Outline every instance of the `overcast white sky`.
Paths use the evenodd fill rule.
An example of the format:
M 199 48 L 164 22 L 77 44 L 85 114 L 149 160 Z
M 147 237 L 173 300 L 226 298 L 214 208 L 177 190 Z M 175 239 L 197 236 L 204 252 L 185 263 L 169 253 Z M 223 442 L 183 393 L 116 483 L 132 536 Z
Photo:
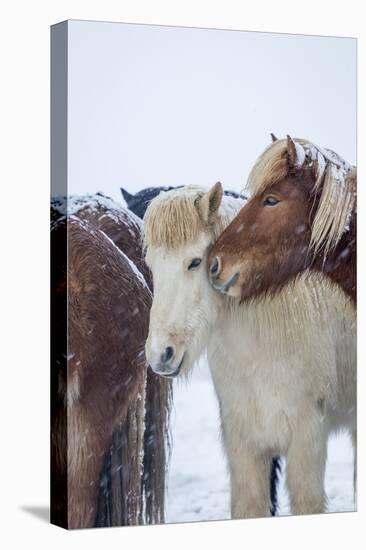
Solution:
M 73 21 L 69 24 L 68 180 L 70 194 L 103 191 L 120 201 L 120 185 L 133 192 L 149 186 L 193 184 L 211 185 L 220 179 L 226 188 L 242 190 L 252 164 L 269 142 L 269 131 L 283 138 L 288 133 L 294 136 L 307 138 L 319 145 L 333 149 L 352 163 L 356 163 L 356 41 L 351 39 L 151 26 Z

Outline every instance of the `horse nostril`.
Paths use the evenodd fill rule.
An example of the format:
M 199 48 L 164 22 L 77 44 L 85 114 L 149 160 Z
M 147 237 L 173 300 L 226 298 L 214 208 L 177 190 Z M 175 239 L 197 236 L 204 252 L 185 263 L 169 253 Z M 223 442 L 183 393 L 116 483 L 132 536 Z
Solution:
M 172 346 L 168 346 L 161 355 L 161 363 L 168 363 L 173 357 L 174 353 L 174 349 Z
M 219 273 L 221 269 L 221 262 L 219 258 L 219 257 L 216 256 L 211 264 L 210 269 L 210 274 L 213 276 L 217 276 Z
M 240 275 L 240 272 L 236 272 L 222 287 L 222 291 L 227 292 L 231 287 L 235 285 Z

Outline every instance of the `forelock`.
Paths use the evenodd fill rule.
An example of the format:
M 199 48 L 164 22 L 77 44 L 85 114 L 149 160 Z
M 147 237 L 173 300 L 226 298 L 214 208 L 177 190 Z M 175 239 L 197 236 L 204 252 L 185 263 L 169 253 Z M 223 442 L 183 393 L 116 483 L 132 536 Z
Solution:
M 196 239 L 200 231 L 202 231 L 202 222 L 200 219 L 198 208 L 196 206 L 197 202 L 203 195 L 205 190 L 197 186 L 187 186 L 187 187 L 172 190 L 160 193 L 156 198 L 152 200 L 147 209 L 144 218 L 143 244 L 145 249 L 150 246 L 159 247 L 165 247 L 169 249 L 175 249 L 183 245 Z
M 143 246 L 145 250 L 150 246 L 161 247 L 168 249 L 176 249 L 196 240 L 202 232 L 212 236 L 213 241 L 217 238 L 232 220 L 244 204 L 243 200 L 225 196 L 223 198 L 217 214 L 211 224 L 204 222 L 201 216 L 199 205 L 199 201 L 208 190 L 199 186 L 186 186 L 162 193 L 150 202 L 144 217 Z
M 266 148 L 257 160 L 252 169 L 249 175 L 247 183 L 247 188 L 250 196 L 255 196 L 261 193 L 286 177 L 288 173 L 287 148 L 287 140 L 277 140 Z

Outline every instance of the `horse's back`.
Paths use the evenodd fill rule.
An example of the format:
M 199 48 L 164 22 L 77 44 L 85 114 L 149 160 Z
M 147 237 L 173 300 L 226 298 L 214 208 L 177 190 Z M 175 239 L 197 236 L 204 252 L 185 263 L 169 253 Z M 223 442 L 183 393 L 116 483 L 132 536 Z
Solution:
M 98 439 L 106 458 L 100 483 L 96 525 L 121 525 L 160 521 L 164 513 L 166 446 L 170 400 L 170 383 L 147 373 L 144 352 L 151 298 L 149 272 L 143 261 L 141 245 L 141 222 L 131 213 L 97 195 L 93 197 L 77 197 L 68 212 L 62 199 L 53 201 L 51 213 L 53 249 L 64 253 L 54 258 L 56 267 L 53 285 L 58 302 L 63 306 L 68 303 L 67 319 L 69 335 L 67 349 L 59 345 L 52 363 L 54 371 L 52 377 L 54 385 L 53 398 L 53 429 L 59 432 L 53 445 L 54 490 L 53 507 L 61 500 L 69 472 L 54 459 L 58 456 L 66 456 L 66 438 L 61 434 L 62 418 L 66 418 L 66 402 L 71 405 L 69 429 L 78 429 L 69 439 L 69 454 L 77 450 L 71 444 L 90 432 Z M 69 465 L 82 479 L 88 471 L 78 462 L 77 453 Z M 54 516 L 56 523 L 68 524 L 64 513 L 68 504 L 64 501 Z M 72 527 L 92 526 L 81 512 L 68 525 Z M 66 342 L 66 324 L 61 323 L 65 316 L 56 320 L 59 339 Z M 88 479 L 92 485 L 98 486 L 98 479 Z M 94 454 L 98 454 L 98 441 L 95 440 Z M 79 486 L 79 499 L 84 495 Z

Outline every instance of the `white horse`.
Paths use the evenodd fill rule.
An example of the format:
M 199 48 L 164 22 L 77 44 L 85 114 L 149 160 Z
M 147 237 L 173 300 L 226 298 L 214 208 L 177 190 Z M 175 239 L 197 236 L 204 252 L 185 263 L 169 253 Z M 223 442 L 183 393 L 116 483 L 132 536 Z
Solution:
M 281 455 L 287 457 L 287 484 L 293 514 L 318 513 L 325 511 L 326 501 L 324 482 L 328 436 L 333 431 L 346 426 L 355 435 L 356 374 L 355 311 L 345 294 L 327 279 L 305 273 L 273 298 L 269 297 L 248 305 L 242 305 L 214 290 L 209 283 L 206 268 L 206 258 L 209 249 L 240 207 L 241 202 L 223 196 L 221 184 L 216 184 L 209 192 L 194 186 L 162 193 L 150 203 L 144 219 L 144 242 L 147 263 L 153 272 L 154 291 L 146 353 L 151 368 L 162 377 L 188 373 L 201 354 L 206 350 L 220 409 L 224 445 L 229 465 L 231 484 L 231 512 L 233 518 L 269 516 L 269 475 L 272 456 Z

